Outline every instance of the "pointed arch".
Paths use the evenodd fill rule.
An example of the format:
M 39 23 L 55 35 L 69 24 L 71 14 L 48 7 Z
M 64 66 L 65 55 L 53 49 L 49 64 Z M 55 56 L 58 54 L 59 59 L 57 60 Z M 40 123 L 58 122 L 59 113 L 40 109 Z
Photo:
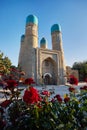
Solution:
M 48 85 L 53 84 L 57 84 L 56 74 L 57 68 L 57 63 L 51 58 L 49 57 L 45 59 L 42 63 L 42 73 L 45 85 L 46 84 L 50 84 Z

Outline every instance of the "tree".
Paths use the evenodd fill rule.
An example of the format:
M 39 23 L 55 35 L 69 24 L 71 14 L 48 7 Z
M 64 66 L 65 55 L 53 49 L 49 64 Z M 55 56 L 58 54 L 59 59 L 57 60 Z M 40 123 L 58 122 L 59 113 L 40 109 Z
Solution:
M 84 62 L 75 62 L 73 65 L 72 69 L 78 70 L 79 74 L 79 79 L 80 81 L 84 81 L 87 77 L 87 61 L 82 61 Z
M 4 56 L 4 55 L 0 50 L 0 74 L 8 74 L 10 71 L 11 64 L 12 64 L 10 59 L 6 56 Z

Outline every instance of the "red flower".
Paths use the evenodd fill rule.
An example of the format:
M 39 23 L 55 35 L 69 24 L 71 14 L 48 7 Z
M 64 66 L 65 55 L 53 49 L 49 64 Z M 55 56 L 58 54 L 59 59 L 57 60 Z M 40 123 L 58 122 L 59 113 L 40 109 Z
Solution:
M 85 78 L 85 82 L 87 82 L 87 78 Z
M 69 91 L 71 92 L 75 92 L 75 88 L 71 87 L 69 87 Z
M 9 79 L 7 82 L 7 88 L 10 89 L 16 87 L 18 85 L 16 81 L 12 79 Z
M 6 100 L 0 104 L 0 106 L 5 108 L 12 102 L 10 100 Z
M 80 90 L 87 90 L 87 86 L 82 86 L 84 87 L 80 87 Z
M 67 96 L 64 98 L 64 102 L 67 103 L 70 99 L 71 98 Z
M 62 99 L 60 95 L 59 94 L 57 95 L 53 98 L 58 98 L 56 99 L 60 102 L 62 102 Z
M 70 75 L 70 78 L 69 83 L 73 85 L 78 85 L 78 81 L 76 77 L 72 75 Z
M 24 97 L 23 95 L 23 100 L 28 104 L 32 104 L 36 103 L 41 100 L 40 97 L 39 93 L 38 92 L 34 87 L 30 87 L 29 90 L 25 90 Z
M 35 84 L 34 80 L 32 78 L 28 78 L 26 79 L 25 80 L 25 84 L 28 85 Z
M 46 90 L 44 90 L 44 92 L 43 90 L 41 94 L 43 95 L 50 96 L 50 92 Z
M 52 98 L 51 102 L 54 102 L 55 100 L 56 99 Z
M 37 104 L 37 106 L 38 108 L 42 108 L 42 105 L 41 104 Z

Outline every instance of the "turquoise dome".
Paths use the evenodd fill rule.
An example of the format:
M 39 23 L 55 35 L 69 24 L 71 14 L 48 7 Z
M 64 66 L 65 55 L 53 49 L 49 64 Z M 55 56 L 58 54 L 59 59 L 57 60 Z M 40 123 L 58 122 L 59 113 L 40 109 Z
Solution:
M 58 24 L 54 24 L 51 28 L 51 33 L 55 32 L 56 31 L 62 32 L 61 31 L 61 26 Z
M 26 21 L 26 25 L 30 23 L 32 23 L 38 25 L 38 18 L 34 15 L 29 15 L 28 17 L 27 15 Z
M 25 37 L 24 33 L 21 37 L 21 42 L 24 41 Z
M 40 42 L 40 44 L 47 44 L 47 40 L 43 37 Z

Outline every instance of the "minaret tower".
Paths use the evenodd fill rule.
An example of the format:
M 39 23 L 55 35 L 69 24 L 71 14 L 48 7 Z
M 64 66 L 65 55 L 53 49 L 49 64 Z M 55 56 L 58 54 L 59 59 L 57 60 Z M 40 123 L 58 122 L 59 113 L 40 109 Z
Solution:
M 40 42 L 40 48 L 47 49 L 47 40 L 43 37 Z
M 29 49 L 38 47 L 38 20 L 36 16 L 34 15 L 29 15 L 26 20 L 26 24 L 25 37 L 25 42 L 28 44 L 29 48 Z
M 55 24 L 51 27 L 51 31 L 52 43 L 52 50 L 57 50 L 59 53 L 59 58 L 58 71 L 58 78 L 60 78 L 60 82 L 62 82 L 60 84 L 64 83 L 63 84 L 67 81 L 65 81 L 66 69 L 64 57 L 63 45 L 62 44 L 62 39 L 61 26 L 59 24 Z
M 61 30 L 61 26 L 57 24 L 55 24 L 51 27 L 51 31 L 52 41 L 52 49 L 54 50 L 63 51 L 62 42 L 62 37 Z
M 39 47 L 38 46 L 38 20 L 36 16 L 34 15 L 29 15 L 26 19 L 25 35 L 22 35 L 21 40 L 21 44 L 19 58 L 19 64 L 23 71 L 24 69 L 25 73 L 25 76 L 28 77 L 33 77 L 34 79 L 35 69 L 35 48 Z

